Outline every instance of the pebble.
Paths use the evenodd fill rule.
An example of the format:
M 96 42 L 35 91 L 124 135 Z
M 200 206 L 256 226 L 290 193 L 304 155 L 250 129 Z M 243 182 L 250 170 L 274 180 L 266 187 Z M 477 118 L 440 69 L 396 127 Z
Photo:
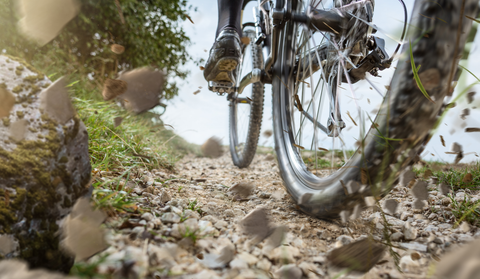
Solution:
M 413 258 L 409 255 L 408 255 L 401 257 L 399 265 L 403 272 L 411 273 L 415 273 L 419 271 L 420 265 L 418 261 L 411 259 Z
M 338 247 L 342 247 L 340 246 L 346 245 L 352 242 L 353 240 L 353 238 L 349 236 L 345 235 L 342 235 L 338 237 L 337 236 L 335 246 Z
M 462 242 L 469 242 L 474 240 L 475 239 L 471 236 L 466 234 L 460 234 L 456 235 L 457 237 L 457 241 Z
M 404 226 L 403 232 L 405 240 L 415 240 L 417 237 L 417 233 L 418 233 L 416 228 L 412 227 L 413 226 L 409 223 L 411 222 L 406 222 Z
M 270 261 L 268 259 L 264 258 L 261 259 L 261 260 L 257 262 L 256 267 L 260 269 L 268 272 L 270 269 L 272 265 Z
M 148 212 L 145 212 L 147 213 L 142 214 L 141 218 L 145 220 L 150 222 L 151 221 L 152 221 L 154 217 L 152 213 Z
M 467 222 L 463 221 L 459 227 L 459 229 L 460 231 L 465 233 L 469 232 L 471 228 L 470 229 L 470 225 Z
M 230 217 L 234 217 L 235 215 L 234 211 L 231 209 L 226 209 L 224 212 L 225 216 Z
M 399 243 L 399 246 L 407 249 L 414 250 L 421 252 L 427 252 L 427 245 L 418 243 L 416 242 L 413 242 L 409 243 Z
M 275 273 L 275 278 L 284 279 L 301 279 L 302 277 L 302 271 L 300 268 L 293 264 L 287 264 L 278 269 Z
M 179 223 L 181 219 L 180 216 L 175 213 L 171 212 L 167 212 L 162 215 L 161 220 L 164 223 Z
M 403 233 L 399 232 L 394 232 L 396 233 L 393 233 L 390 237 L 391 240 L 396 242 L 400 241 L 404 237 Z
M 214 227 L 220 230 L 221 229 L 222 229 L 228 226 L 228 223 L 225 221 L 223 220 L 219 220 L 221 221 L 216 221 L 218 222 L 214 223 Z
M 422 181 L 423 180 L 418 180 L 411 189 L 410 191 L 411 193 L 416 199 L 424 201 L 423 200 L 428 200 L 428 191 L 426 186 L 427 186 L 426 182 Z
M 409 166 L 404 169 L 404 170 L 400 175 L 399 184 L 404 187 L 408 186 L 409 183 L 414 179 L 415 179 L 415 174 L 412 170 L 412 168 L 413 167 Z
M 238 257 L 238 254 L 230 263 L 230 267 L 234 269 L 247 269 L 248 267 L 248 266 L 247 262 Z

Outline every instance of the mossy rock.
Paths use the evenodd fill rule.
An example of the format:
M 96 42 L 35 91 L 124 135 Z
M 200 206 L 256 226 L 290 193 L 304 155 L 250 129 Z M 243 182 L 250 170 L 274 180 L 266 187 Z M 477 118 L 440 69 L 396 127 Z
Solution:
M 69 273 L 74 258 L 61 252 L 59 244 L 60 240 L 58 230 L 63 218 L 68 214 L 76 200 L 88 192 L 91 172 L 91 168 L 88 151 L 88 136 L 85 126 L 74 112 L 61 80 L 51 85 L 51 81 L 32 67 L 19 59 L 0 55 L 0 82 L 5 96 L 14 97 L 15 102 L 0 122 L 0 235 L 12 235 L 17 248 L 4 255 L 0 253 L 0 258 L 21 258 L 27 261 L 31 268 L 40 267 Z M 60 108 L 63 117 L 58 117 L 58 103 L 51 102 L 57 98 L 61 106 L 67 109 Z M 71 110 L 70 114 L 64 113 Z

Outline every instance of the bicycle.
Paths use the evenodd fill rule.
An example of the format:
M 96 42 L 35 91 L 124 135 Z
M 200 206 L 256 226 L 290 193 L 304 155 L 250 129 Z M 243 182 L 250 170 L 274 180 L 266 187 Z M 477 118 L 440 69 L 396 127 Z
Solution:
M 434 126 L 440 113 L 444 110 L 443 100 L 449 97 L 458 75 L 457 68 L 472 22 L 464 16 L 476 17 L 478 10 L 478 0 L 415 1 L 413 15 L 408 34 L 409 42 L 399 54 L 400 42 L 391 56 L 386 50 L 384 40 L 374 35 L 379 28 L 372 24 L 374 0 L 333 0 L 333 8 L 337 16 L 322 9 L 326 1 L 278 0 L 258 0 L 255 9 L 255 22 L 241 23 L 245 36 L 242 63 L 238 70 L 241 79 L 230 92 L 219 87 L 214 90 L 221 94 L 226 92 L 230 108 L 230 148 L 234 164 L 242 168 L 250 164 L 256 152 L 263 113 L 264 84 L 272 84 L 273 131 L 277 161 L 284 184 L 299 208 L 306 213 L 321 218 L 337 218 L 340 214 L 344 221 L 358 217 L 365 204 L 365 196 L 384 196 L 395 185 L 402 170 L 416 160 L 431 136 L 429 132 Z M 359 102 L 352 85 L 364 79 L 383 97 L 376 117 L 368 117 L 357 103 L 357 121 L 347 113 L 359 135 L 356 141 L 356 150 L 347 150 L 346 123 L 342 117 L 339 96 L 344 91 L 351 91 L 353 102 Z M 395 58 L 399 58 L 389 89 L 384 95 L 370 78 L 391 67 Z M 427 99 L 421 92 L 414 78 L 412 66 L 417 70 L 431 99 Z M 320 133 L 333 140 L 331 150 L 318 146 Z M 405 18 L 404 27 L 400 41 L 406 41 L 407 12 L 403 1 L 399 0 L 404 9 Z M 243 125 L 247 125 L 247 137 L 242 142 L 238 130 Z M 329 154 L 331 160 L 327 169 L 318 166 L 325 163 L 324 154 Z M 247 106 L 247 119 L 241 120 L 238 111 Z M 328 94 L 329 103 L 323 102 L 324 93 Z M 415 61 L 410 61 L 410 49 Z M 337 143 L 343 150 L 334 149 Z

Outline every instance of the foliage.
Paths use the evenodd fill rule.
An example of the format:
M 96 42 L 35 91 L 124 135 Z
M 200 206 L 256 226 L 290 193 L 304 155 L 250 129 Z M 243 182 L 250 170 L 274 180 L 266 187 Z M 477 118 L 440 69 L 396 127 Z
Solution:
M 480 222 L 480 203 L 471 201 L 470 197 L 465 196 L 463 200 L 457 202 L 453 196 L 454 195 L 449 195 L 452 202 L 452 213 L 455 217 L 457 221 L 456 222 L 457 226 L 460 222 L 465 221 L 473 225 L 478 225 Z
M 53 41 L 42 47 L 37 46 L 20 35 L 15 25 L 18 20 L 14 7 L 14 0 L 0 0 L 0 28 L 2 32 L 0 39 L 0 51 L 4 51 L 8 54 L 24 58 L 30 63 L 46 72 L 59 71 L 62 75 L 76 72 L 84 76 L 88 75 L 101 83 L 105 77 L 114 77 L 118 71 L 145 66 L 150 66 L 165 70 L 169 75 L 185 79 L 187 72 L 180 70 L 179 66 L 183 65 L 191 58 L 186 51 L 189 40 L 179 23 L 187 19 L 187 13 L 193 7 L 187 7 L 186 0 L 120 0 L 121 11 L 118 10 L 114 0 L 80 0 L 82 5 L 80 14 L 68 23 L 59 35 Z M 169 83 L 164 96 L 169 99 L 175 96 L 178 91 L 175 83 Z M 125 46 L 125 53 L 118 55 L 110 51 L 110 47 L 113 43 Z M 125 20 L 124 25 L 121 20 L 121 14 Z

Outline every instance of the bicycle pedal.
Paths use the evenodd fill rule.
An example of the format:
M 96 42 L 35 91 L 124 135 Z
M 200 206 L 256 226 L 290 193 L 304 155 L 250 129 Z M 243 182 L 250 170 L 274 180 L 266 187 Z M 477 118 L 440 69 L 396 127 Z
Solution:
M 234 93 L 236 89 L 233 83 L 231 82 L 215 82 L 211 81 L 208 83 L 208 87 L 210 91 L 220 93 L 220 94 L 227 93 Z

